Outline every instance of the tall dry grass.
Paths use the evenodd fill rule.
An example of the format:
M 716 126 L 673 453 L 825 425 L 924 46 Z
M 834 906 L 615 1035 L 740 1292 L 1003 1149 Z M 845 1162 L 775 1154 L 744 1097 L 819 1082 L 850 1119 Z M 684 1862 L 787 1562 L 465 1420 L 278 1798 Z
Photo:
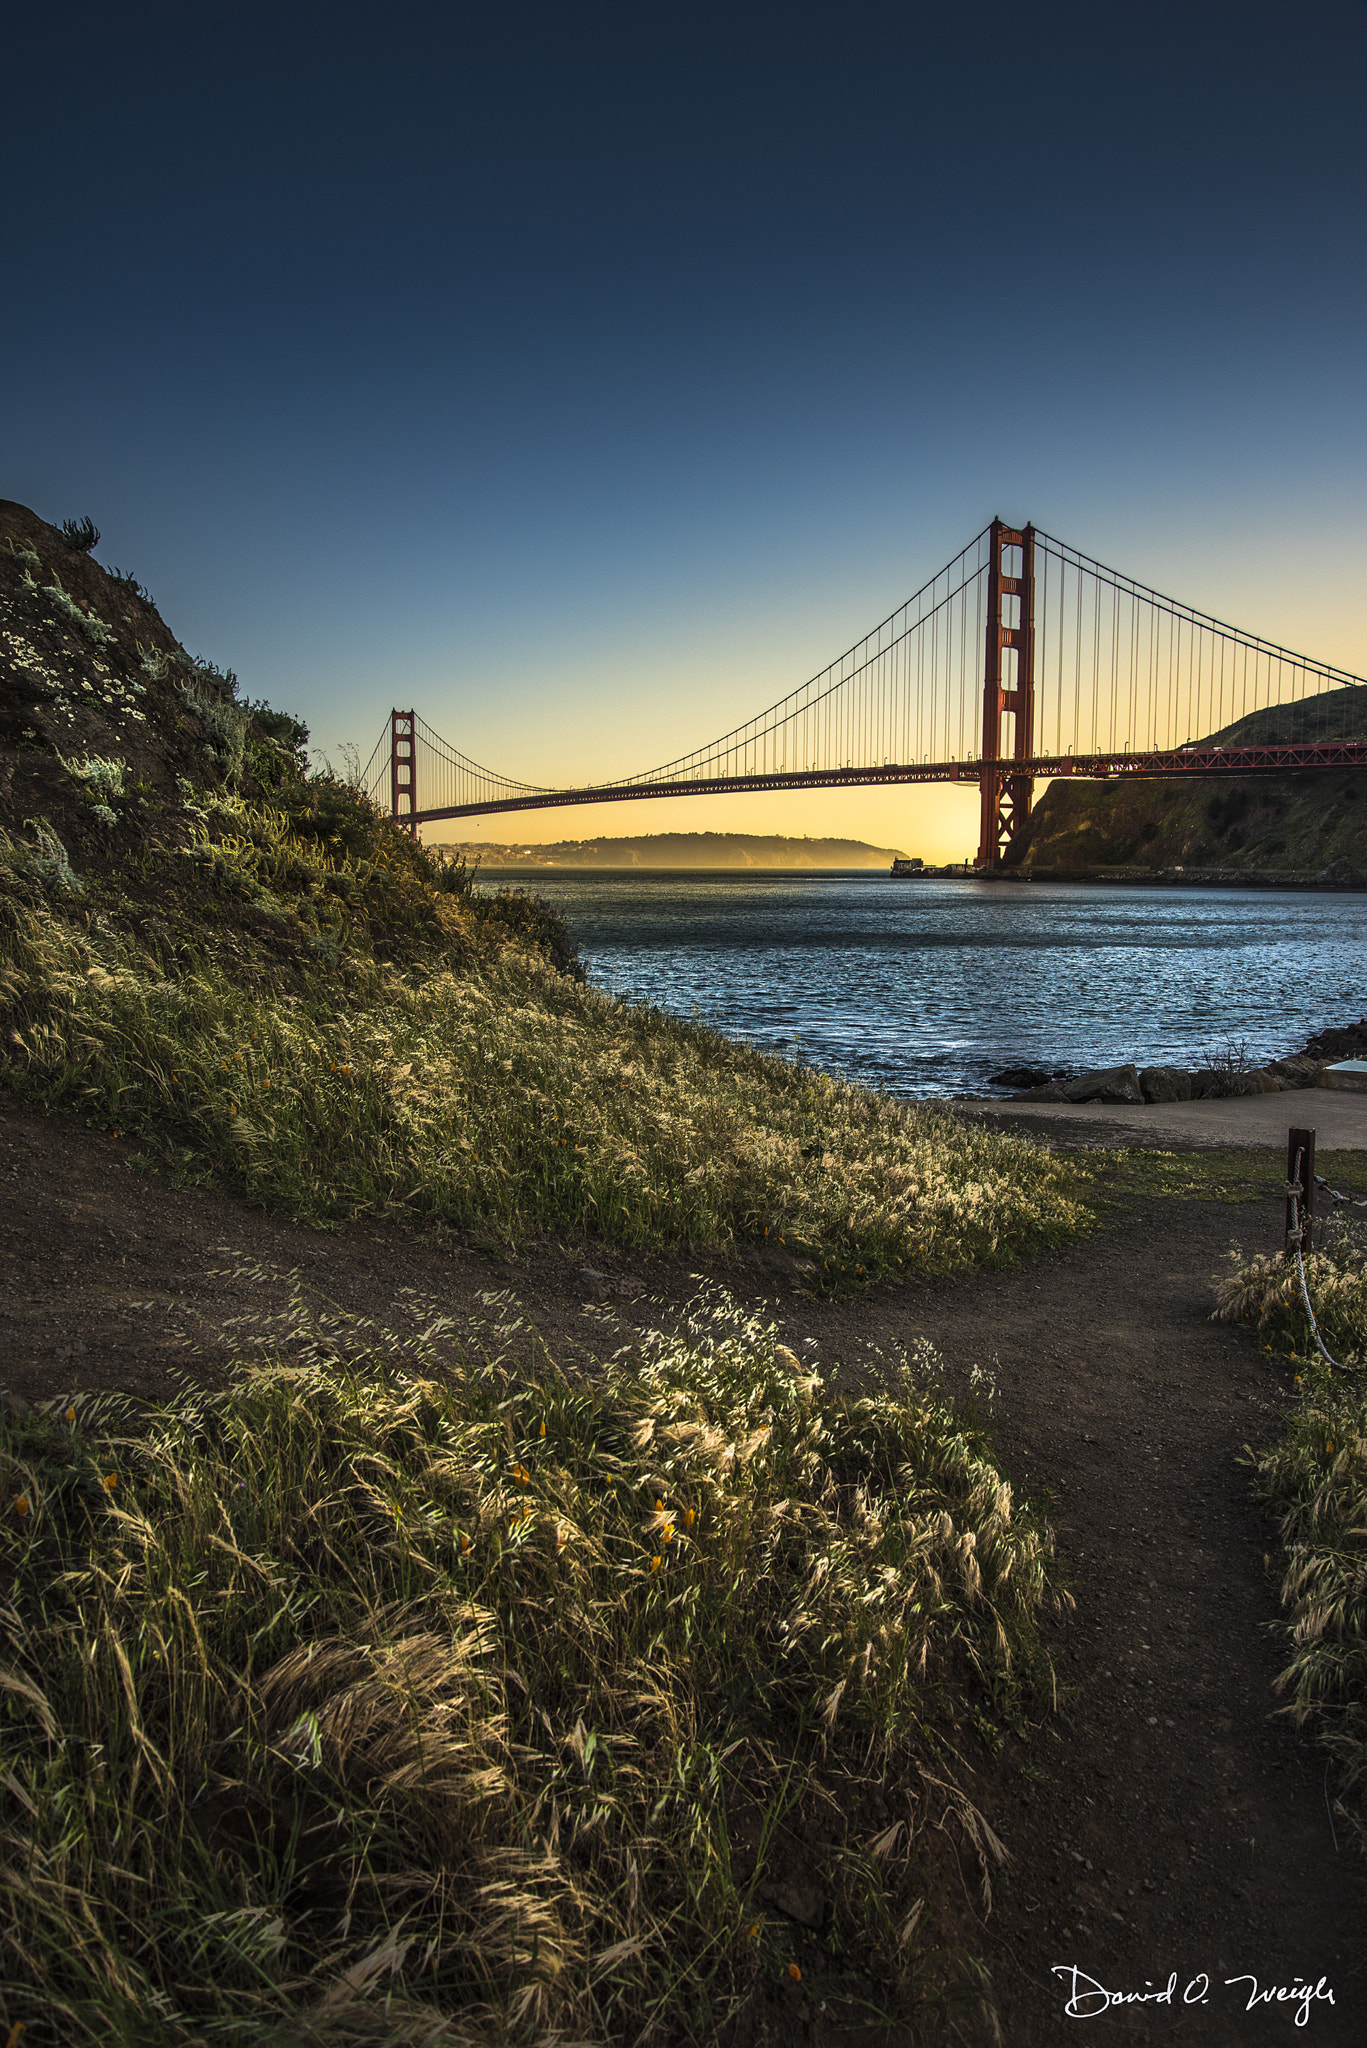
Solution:
M 1279 1520 L 1284 1562 L 1281 1594 L 1292 1657 L 1278 1680 L 1295 1721 L 1313 1725 L 1340 1766 L 1343 1817 L 1367 1849 L 1367 1471 L 1367 1390 L 1361 1371 L 1367 1352 L 1367 1248 L 1360 1235 L 1340 1226 L 1304 1262 L 1307 1291 L 1326 1345 L 1347 1370 L 1332 1370 L 1318 1353 L 1306 1318 L 1294 1260 L 1234 1255 L 1230 1272 L 1218 1285 L 1218 1316 L 1256 1322 L 1270 1350 L 1275 1344 L 1292 1367 L 1297 1398 L 1278 1442 L 1253 1459 L 1259 1493 Z
M 226 1174 L 252 1198 L 316 1221 L 367 1214 L 428 1218 L 509 1238 L 564 1228 L 645 1247 L 777 1238 L 810 1263 L 815 1284 L 840 1287 L 886 1273 L 939 1274 L 1066 1238 L 1085 1223 L 1076 1170 L 1025 1141 L 839 1082 L 653 1009 L 625 1005 L 558 972 L 542 953 L 511 942 L 496 956 L 468 960 L 459 972 L 351 959 L 288 993 L 234 975 L 229 961 L 182 961 L 173 975 L 102 920 L 53 903 L 15 861 L 0 861 L 0 1011 L 7 1020 L 6 1079 L 46 1103 L 75 1105 L 104 1126 L 141 1137 L 181 1175 Z
M 1035 1658 L 1037 1616 L 1055 1599 L 1050 1531 L 1016 1502 L 982 1435 L 943 1403 L 921 1370 L 893 1370 L 866 1400 L 837 1399 L 763 1328 L 716 1295 L 696 1301 L 686 1326 L 581 1378 L 507 1362 L 511 1323 L 491 1328 L 487 1355 L 465 1354 L 421 1304 L 405 1337 L 295 1308 L 224 1393 L 191 1392 L 136 1417 L 109 1400 L 60 1404 L 0 1423 L 0 1873 L 9 1906 L 0 1934 L 5 2019 L 70 2044 L 710 2041 L 765 1980 L 817 1993 L 927 2015 L 955 1974 L 934 1943 L 930 1839 L 950 1834 L 986 1878 L 1000 1848 L 965 1792 L 955 1725 L 1005 1707 Z M 821 1869 L 831 1914 L 818 1943 L 762 1904 L 790 1816 L 803 1804 L 841 1813 Z M 872 1778 L 898 1798 L 874 1823 L 860 1801 Z

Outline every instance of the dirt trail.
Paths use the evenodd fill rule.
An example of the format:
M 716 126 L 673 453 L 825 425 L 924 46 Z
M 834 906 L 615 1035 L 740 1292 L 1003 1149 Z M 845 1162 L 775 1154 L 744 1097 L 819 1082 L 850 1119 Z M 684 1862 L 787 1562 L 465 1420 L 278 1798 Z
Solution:
M 1061 1968 L 1078 1967 L 1078 1993 L 1162 1991 L 1174 1975 L 1173 2003 L 1109 2008 L 1088 2038 L 1123 2044 L 1178 2040 L 1210 2047 L 1297 2038 L 1335 2047 L 1364 2040 L 1363 1862 L 1332 1827 L 1323 1757 L 1275 1713 L 1273 1682 L 1282 1662 L 1270 1528 L 1251 1501 L 1241 1451 L 1276 1434 L 1282 1377 L 1245 1331 L 1209 1322 L 1210 1280 L 1235 1237 L 1251 1247 L 1278 1243 L 1281 1205 L 1135 1200 L 1125 1223 L 1023 1268 L 833 1305 L 805 1301 L 782 1260 L 633 1262 L 618 1252 L 546 1249 L 512 1266 L 458 1245 L 417 1244 L 397 1230 L 366 1225 L 331 1234 L 303 1229 L 215 1193 L 180 1193 L 128 1169 L 129 1146 L 0 1097 L 0 1384 L 28 1398 L 102 1385 L 165 1398 L 181 1371 L 212 1379 L 226 1358 L 232 1316 L 257 1313 L 286 1290 L 230 1277 L 224 1249 L 300 1271 L 309 1292 L 382 1320 L 403 1314 L 403 1289 L 416 1289 L 458 1314 L 485 1315 L 480 1294 L 511 1287 L 560 1358 L 595 1345 L 604 1301 L 630 1317 L 633 1298 L 682 1301 L 704 1262 L 743 1298 L 768 1302 L 789 1342 L 815 1339 L 822 1368 L 856 1383 L 868 1351 L 929 1338 L 944 1355 L 951 1386 L 965 1390 L 975 1364 L 996 1373 L 999 1445 L 1020 1488 L 1049 1491 L 1077 1609 L 1051 1631 L 1066 1711 L 1030 1745 L 978 1763 L 978 1798 L 1012 1855 L 990 1914 L 969 1936 L 993 1969 L 1007 2048 L 1045 2048 L 1074 2036 Z M 1296 2028 L 1294 2003 L 1246 2005 L 1250 1992 L 1322 1979 L 1331 1991 Z M 822 2041 L 814 2013 L 789 2038 Z

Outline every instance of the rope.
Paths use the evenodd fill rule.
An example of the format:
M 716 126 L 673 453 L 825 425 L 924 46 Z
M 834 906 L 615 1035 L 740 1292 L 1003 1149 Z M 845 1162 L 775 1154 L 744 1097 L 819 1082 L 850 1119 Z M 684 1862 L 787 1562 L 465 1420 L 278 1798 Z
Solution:
M 1335 1204 L 1345 1204 L 1367 1210 L 1367 1198 L 1356 1197 L 1333 1188 L 1322 1176 L 1315 1175 L 1316 1186 L 1322 1189 L 1330 1195 Z
M 1320 1334 L 1308 1293 L 1301 1248 L 1303 1232 L 1299 1212 L 1299 1199 L 1302 1193 L 1301 1174 L 1303 1150 L 1297 1149 L 1293 1180 L 1286 1183 L 1286 1192 L 1290 1200 L 1293 1227 L 1288 1236 L 1288 1241 L 1294 1249 L 1301 1293 L 1308 1321 L 1320 1354 L 1331 1367 L 1340 1371 L 1347 1370 L 1327 1349 Z

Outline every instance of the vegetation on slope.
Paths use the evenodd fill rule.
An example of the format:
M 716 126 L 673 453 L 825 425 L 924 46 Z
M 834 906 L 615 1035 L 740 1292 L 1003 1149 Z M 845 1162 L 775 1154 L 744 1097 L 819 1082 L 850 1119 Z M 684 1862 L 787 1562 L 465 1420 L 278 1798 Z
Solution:
M 416 1215 L 508 1237 L 569 1228 L 644 1246 L 780 1238 L 825 1285 L 852 1285 L 885 1271 L 936 1272 L 1061 1236 L 1080 1221 L 1067 1168 L 1020 1141 L 909 1109 L 740 1046 L 701 1026 L 618 1004 L 586 987 L 565 927 L 532 895 L 473 891 L 464 865 L 441 862 L 336 776 L 305 774 L 302 727 L 282 714 L 238 703 L 235 679 L 187 656 L 140 597 L 138 683 L 123 628 L 127 589 L 79 552 L 62 568 L 98 643 L 54 603 L 32 562 L 65 546 L 61 534 L 11 507 L 0 558 L 13 660 L 2 677 L 10 715 L 39 719 L 10 756 L 9 833 L 0 839 L 0 975 L 6 1083 L 140 1137 L 190 1179 L 219 1171 L 254 1198 L 318 1221 L 366 1213 Z M 12 650 L 40 648 L 45 688 L 30 715 L 14 709 L 34 677 Z M 66 754 L 51 736 L 70 715 L 84 752 Z M 96 646 L 108 690 L 92 683 Z
M 1293 1260 L 1234 1254 L 1233 1269 L 1221 1287 L 1219 1313 L 1228 1319 L 1255 1321 L 1269 1348 L 1279 1348 L 1294 1366 L 1299 1398 L 1280 1440 L 1254 1461 L 1259 1492 L 1279 1519 L 1284 1555 L 1282 1596 L 1292 1657 L 1279 1682 L 1296 1720 L 1314 1725 L 1340 1766 L 1343 1797 L 1360 1842 L 1367 1851 L 1367 1389 L 1361 1376 L 1367 1363 L 1367 1244 L 1361 1232 L 1340 1226 L 1304 1262 L 1306 1289 L 1324 1342 L 1339 1370 L 1324 1361 L 1310 1329 Z
M 1068 870 L 1129 867 L 1150 869 L 1215 868 L 1247 872 L 1271 870 L 1314 877 L 1329 868 L 1339 880 L 1367 870 L 1367 773 L 1314 771 L 1186 781 L 1102 782 L 1057 780 L 1049 784 L 1023 831 L 1004 856 L 1007 868 Z M 1367 738 L 1367 685 L 1331 689 L 1299 703 L 1263 707 L 1210 736 L 1204 744 L 1226 747 Z
M 1158 871 L 1175 868 L 1316 875 L 1327 869 L 1367 870 L 1367 774 L 1357 771 L 1283 774 L 1172 782 L 1111 782 L 1051 781 L 1024 830 L 1005 855 L 1005 866 L 1025 871 L 1136 867 Z
M 929 1824 L 948 1831 L 988 1880 L 998 1845 L 961 1787 L 955 1728 L 1018 1719 L 1041 1609 L 1052 1601 L 1049 1533 L 1016 1506 L 981 1437 L 903 1372 L 857 1403 L 832 1399 L 767 1332 L 715 1300 L 698 1302 L 691 1328 L 577 1381 L 453 1353 L 437 1318 L 402 1340 L 342 1322 L 316 1327 L 297 1306 L 271 1363 L 251 1365 L 224 1394 L 189 1393 L 131 1425 L 92 1402 L 0 1421 L 5 1670 L 0 1709 L 7 1792 L 0 1842 L 9 1908 L 0 1942 L 10 2018 L 59 2023 L 63 2041 L 162 2043 L 710 2042 L 755 1993 L 924 2012 L 973 1973 L 926 1948 Z M 764 1904 L 772 1885 L 793 1880 L 825 1897 L 809 1932 Z M 820 1823 L 826 1847 L 793 1863 L 798 1816 Z

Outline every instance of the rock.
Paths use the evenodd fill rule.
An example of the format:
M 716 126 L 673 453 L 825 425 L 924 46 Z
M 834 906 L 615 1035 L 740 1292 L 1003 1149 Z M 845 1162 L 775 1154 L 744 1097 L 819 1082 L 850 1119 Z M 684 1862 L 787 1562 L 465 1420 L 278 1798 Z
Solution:
M 988 1077 L 989 1084 L 1008 1087 L 1017 1090 L 1032 1090 L 1062 1077 L 1057 1072 L 1021 1066 L 1006 1068 Z
M 1346 859 L 1340 858 L 1316 874 L 1314 878 L 1316 885 L 1324 887 L 1361 888 L 1367 878 L 1358 870 L 1354 869 Z
M 1192 1075 L 1187 1069 L 1162 1066 L 1149 1066 L 1140 1072 L 1139 1081 L 1143 1100 L 1147 1103 L 1168 1103 L 1191 1100 L 1192 1096 Z
M 1264 1067 L 1254 1071 L 1250 1078 L 1256 1085 L 1258 1092 L 1263 1093 L 1280 1092 L 1286 1084 Z
M 1103 1070 L 1093 1070 L 1079 1075 L 1063 1084 L 1063 1100 L 1076 1103 L 1093 1102 L 1119 1104 L 1140 1104 L 1143 1100 L 1138 1069 L 1132 1063 Z
M 1294 1088 L 1313 1087 L 1317 1085 L 1322 1066 L 1320 1061 L 1308 1055 L 1295 1055 L 1288 1058 L 1271 1062 L 1266 1071 L 1285 1085 Z
M 760 1899 L 797 1924 L 812 1929 L 818 1929 L 824 1924 L 827 1903 L 824 1891 L 816 1880 L 799 1878 L 762 1885 L 758 1895 Z
M 1068 1099 L 1060 1082 L 1056 1080 L 1050 1080 L 1040 1085 L 1034 1086 L 1010 1099 L 1014 1101 L 1061 1102 Z
M 1194 1099 L 1225 1099 L 1240 1098 L 1263 1092 L 1262 1085 L 1255 1072 L 1222 1068 L 1196 1070 L 1192 1075 Z

